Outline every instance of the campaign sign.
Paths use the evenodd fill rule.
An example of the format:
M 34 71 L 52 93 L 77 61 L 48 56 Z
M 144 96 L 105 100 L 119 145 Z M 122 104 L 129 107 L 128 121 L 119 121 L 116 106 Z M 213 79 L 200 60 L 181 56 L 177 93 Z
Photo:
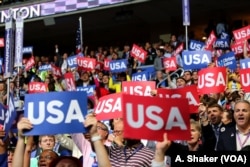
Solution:
M 57 77 L 61 77 L 62 75 L 61 68 L 58 67 L 54 65 L 52 65 L 52 71 L 53 75 Z
M 151 91 L 156 89 L 156 86 L 154 81 L 143 81 L 145 82 L 137 81 L 126 81 L 122 82 L 122 92 L 126 94 L 134 95 L 145 96 L 151 96 Z
M 3 127 L 5 119 L 5 115 L 7 111 L 7 109 L 1 102 L 0 105 L 0 125 L 2 125 Z
M 209 68 L 203 69 L 198 72 L 198 86 L 197 84 L 198 93 L 201 94 L 219 93 L 224 92 L 224 91 L 226 87 L 227 75 L 226 68 L 224 67 L 212 67 L 214 68 Z
M 102 62 L 97 62 L 95 68 L 96 71 L 99 71 L 103 69 L 104 63 Z
M 25 135 L 37 135 L 54 134 L 77 133 L 85 133 L 86 131 L 83 125 L 84 120 L 84 116 L 86 116 L 87 112 L 87 96 L 85 92 L 49 92 L 51 93 L 35 94 L 25 94 L 25 106 L 24 117 L 28 118 L 31 122 L 33 126 L 31 130 L 26 132 Z
M 236 42 L 241 42 L 245 40 L 250 38 L 250 26 L 245 26 L 245 27 L 238 29 L 234 31 L 233 32 L 234 37 Z
M 94 110 L 95 114 L 96 114 L 96 118 L 99 120 L 107 120 L 117 118 L 122 118 L 123 114 L 122 113 L 122 93 L 115 93 L 117 94 L 112 94 L 104 96 L 100 98 L 97 105 Z
M 78 66 L 77 61 L 77 56 L 71 56 L 67 58 L 67 65 L 71 68 L 77 67 Z
M 104 59 L 104 69 L 105 71 L 109 71 L 110 69 L 109 64 L 111 60 L 107 59 Z
M 50 71 L 52 69 L 51 64 L 45 64 L 47 65 L 43 65 L 38 68 L 38 69 L 40 72 L 43 71 Z
M 175 57 L 183 51 L 184 47 L 184 43 L 181 43 L 176 49 L 173 54 L 174 58 Z
M 218 56 L 217 62 L 219 67 L 226 67 L 232 70 L 235 70 L 237 67 L 237 65 L 234 52 L 231 52 L 227 53 L 219 57 Z
M 73 74 L 72 72 L 67 72 L 69 73 L 65 73 L 64 76 L 65 81 L 66 85 L 67 92 L 68 91 L 75 91 L 76 89 L 76 87 Z
M 2 69 L 3 65 L 3 58 L 0 58 L 0 73 L 4 72 L 3 71 Z
M 250 58 L 246 58 L 248 59 L 240 59 L 240 68 L 243 69 L 247 69 L 248 68 L 249 70 L 250 66 Z
M 246 92 L 250 92 L 250 70 L 248 69 L 241 69 L 239 70 L 240 76 L 240 80 L 241 86 L 245 93 Z
M 220 49 L 225 49 L 230 48 L 230 44 L 228 39 L 217 39 L 214 44 L 214 47 Z
M 206 45 L 204 49 L 206 50 L 210 50 L 210 52 L 213 48 L 213 45 L 216 40 L 216 36 L 214 32 L 215 31 L 212 31 L 209 36 L 207 40 Z
M 35 64 L 35 60 L 33 56 L 31 56 L 25 64 L 25 71 L 27 71 L 31 69 Z
M 141 72 L 139 72 L 132 74 L 132 81 L 148 81 L 149 79 L 149 73 L 145 71 Z
M 134 43 L 132 49 L 130 53 L 131 53 L 131 57 L 132 56 L 141 62 L 144 63 L 147 55 L 147 53 L 144 49 L 140 47 L 135 44 Z
M 183 63 L 183 68 L 184 70 L 199 69 L 206 68 L 211 61 L 212 53 L 209 51 L 185 51 L 182 53 Z
M 192 51 L 198 51 L 203 50 L 204 46 L 205 48 L 205 43 L 198 41 L 194 40 L 190 40 L 189 46 L 189 50 Z
M 231 45 L 231 50 L 236 54 L 234 55 L 242 54 L 244 50 L 244 43 L 243 42 L 239 42 Z M 248 52 L 250 49 L 249 45 L 248 44 L 246 48 L 247 50 Z
M 220 36 L 220 39 L 228 39 L 229 41 L 230 37 L 229 34 L 225 33 L 226 32 L 222 32 Z
M 77 61 L 78 67 L 79 67 L 85 70 L 94 70 L 96 65 L 96 59 L 92 58 L 88 58 L 77 56 Z
M 5 118 L 3 128 L 4 132 L 5 130 L 6 136 L 5 135 L 4 140 L 7 139 L 8 133 L 11 128 L 12 124 L 16 117 L 16 114 L 14 102 L 13 96 L 10 92 L 9 97 L 9 103 L 8 108 L 5 114 Z
M 122 105 L 123 109 L 124 133 L 124 138 L 143 139 L 162 141 L 163 134 L 167 132 L 169 140 L 190 140 L 190 127 L 189 112 L 186 112 L 189 110 L 188 101 L 187 99 L 168 99 L 156 97 L 153 98 L 151 97 L 135 96 L 131 95 L 123 94 Z
M 22 49 L 23 54 L 32 53 L 33 51 L 33 47 L 31 46 L 27 47 L 23 47 L 23 51 Z
M 113 73 L 117 73 L 127 71 L 127 59 L 122 59 L 120 60 L 114 60 L 109 62 L 109 67 L 111 72 Z
M 190 86 L 186 86 L 182 88 L 173 89 L 169 89 L 159 88 L 157 90 L 157 96 L 161 98 L 184 98 L 188 99 L 189 105 L 189 112 L 192 113 L 197 113 L 198 110 L 199 100 L 200 102 L 199 97 L 197 90 L 197 86 L 196 85 L 192 85 Z
M 44 83 L 40 82 L 30 82 L 28 85 L 28 93 L 32 94 L 33 93 L 43 93 L 48 91 L 48 85 Z
M 169 71 L 174 71 L 178 68 L 177 67 L 176 57 L 171 57 L 169 58 L 164 58 L 163 61 L 164 68 Z
M 80 86 L 76 88 L 76 91 L 82 91 L 86 92 L 87 96 L 93 96 L 94 94 L 94 93 L 96 86 L 95 85 L 92 85 L 88 86 Z

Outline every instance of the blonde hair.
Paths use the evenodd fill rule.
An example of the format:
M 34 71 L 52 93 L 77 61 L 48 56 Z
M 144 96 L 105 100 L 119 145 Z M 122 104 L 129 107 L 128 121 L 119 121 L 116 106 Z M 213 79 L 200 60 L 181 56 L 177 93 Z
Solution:
M 195 129 L 197 129 L 201 134 L 202 132 L 201 126 L 199 122 L 194 120 L 195 119 L 190 119 L 190 125 L 194 125 Z

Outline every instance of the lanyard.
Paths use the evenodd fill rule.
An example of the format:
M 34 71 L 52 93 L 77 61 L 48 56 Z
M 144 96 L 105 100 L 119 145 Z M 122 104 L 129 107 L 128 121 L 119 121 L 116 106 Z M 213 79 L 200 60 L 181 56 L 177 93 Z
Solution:
M 140 144 L 133 152 L 132 154 L 127 157 L 126 148 L 125 146 L 123 150 L 124 151 L 125 159 L 126 163 L 135 153 L 136 155 L 136 151 L 137 152 L 141 149 L 143 148 L 143 144 Z
M 239 142 L 241 148 L 241 150 L 249 138 L 250 137 L 250 133 L 248 133 L 248 134 L 244 141 L 243 140 L 243 144 L 240 138 L 239 133 L 237 133 L 237 138 Z

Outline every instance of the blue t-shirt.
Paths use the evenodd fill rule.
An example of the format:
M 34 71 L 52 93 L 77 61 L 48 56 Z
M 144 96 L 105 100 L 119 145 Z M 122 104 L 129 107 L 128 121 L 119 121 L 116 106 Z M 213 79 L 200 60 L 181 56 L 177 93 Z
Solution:
M 7 153 L 3 153 L 5 154 L 0 154 L 0 167 L 8 167 L 7 160 L 7 156 L 8 158 Z

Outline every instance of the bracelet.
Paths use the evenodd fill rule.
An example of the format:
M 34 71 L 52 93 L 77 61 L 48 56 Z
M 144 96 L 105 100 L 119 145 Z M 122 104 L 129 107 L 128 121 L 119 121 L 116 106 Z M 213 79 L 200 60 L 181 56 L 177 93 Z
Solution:
M 102 140 L 102 137 L 98 135 L 99 136 L 95 136 L 91 137 L 91 141 L 94 142 L 100 140 Z

